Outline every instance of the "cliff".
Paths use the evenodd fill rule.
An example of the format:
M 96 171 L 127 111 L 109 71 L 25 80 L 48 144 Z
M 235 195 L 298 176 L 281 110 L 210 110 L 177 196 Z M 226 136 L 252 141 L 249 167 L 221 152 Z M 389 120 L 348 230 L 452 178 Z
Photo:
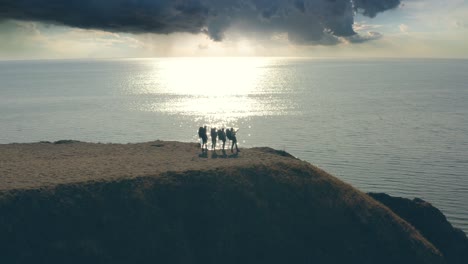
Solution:
M 369 193 L 370 196 L 387 206 L 398 215 L 416 228 L 427 239 L 440 250 L 448 263 L 457 263 L 461 264 L 468 263 L 468 240 L 465 233 L 461 230 L 453 227 L 448 221 L 441 211 L 422 199 L 416 198 L 412 200 L 398 197 L 392 197 L 386 194 L 380 193 Z
M 266 148 L 244 149 L 237 155 L 219 152 L 202 155 L 195 144 L 160 141 L 140 144 L 95 144 L 72 142 L 68 144 L 16 144 L 0 146 L 0 255 L 4 263 L 326 263 L 447 263 L 440 251 L 415 228 L 384 205 L 314 166 L 296 159 L 285 153 Z

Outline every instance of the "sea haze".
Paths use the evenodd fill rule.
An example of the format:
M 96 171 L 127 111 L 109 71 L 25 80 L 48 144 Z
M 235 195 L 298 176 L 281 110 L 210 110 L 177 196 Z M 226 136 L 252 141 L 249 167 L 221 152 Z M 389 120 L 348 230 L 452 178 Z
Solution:
M 202 125 L 239 128 L 238 136 L 241 147 L 269 146 L 287 151 L 328 171 L 365 192 L 381 192 L 409 198 L 420 197 L 440 208 L 454 225 L 468 232 L 468 60 L 359 60 L 264 58 L 223 58 L 201 59 L 172 58 L 164 59 L 86 60 L 42 61 L 0 61 L 0 143 L 50 141 L 66 139 L 94 142 L 139 142 L 159 139 L 197 142 L 197 128 Z

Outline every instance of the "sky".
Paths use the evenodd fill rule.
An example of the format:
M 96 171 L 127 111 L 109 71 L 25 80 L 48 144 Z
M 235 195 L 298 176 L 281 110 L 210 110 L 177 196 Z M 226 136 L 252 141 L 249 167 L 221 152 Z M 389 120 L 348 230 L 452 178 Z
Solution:
M 162 57 L 258 56 L 331 57 L 381 57 L 468 58 L 468 0 L 99 0 L 0 0 L 0 60 L 31 59 Z

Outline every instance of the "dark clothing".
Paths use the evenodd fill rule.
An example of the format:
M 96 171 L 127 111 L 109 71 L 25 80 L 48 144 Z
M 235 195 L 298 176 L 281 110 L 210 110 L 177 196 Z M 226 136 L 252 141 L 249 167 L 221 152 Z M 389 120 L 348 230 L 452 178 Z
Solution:
M 212 149 L 214 150 L 216 146 L 217 137 L 217 133 L 215 128 L 212 128 L 211 131 L 212 145 Z
M 218 139 L 222 141 L 226 141 L 226 135 L 224 131 L 222 130 L 218 130 L 217 133 Z
M 207 144 L 208 137 L 206 133 L 207 131 L 206 132 L 206 127 L 200 127 L 199 130 L 199 136 L 202 140 L 204 145 L 206 142 Z
M 211 136 L 212 140 L 215 140 L 216 141 L 218 133 L 217 135 L 217 133 L 215 129 L 212 129 L 211 132 Z
M 232 131 L 229 129 L 227 129 L 226 132 L 227 139 L 232 140 Z
M 198 131 L 199 138 L 202 138 L 203 137 L 204 129 L 203 127 L 200 127 Z
M 238 149 L 237 140 L 236 133 L 237 131 L 232 130 L 231 133 L 232 146 L 231 147 L 231 152 L 233 152 L 234 144 L 236 148 L 237 153 L 238 151 L 239 153 L 239 147 Z
M 224 131 L 222 133 L 222 138 L 221 139 L 223 143 L 223 151 L 225 149 L 226 137 L 226 135 Z
M 202 140 L 202 144 L 201 145 L 202 149 L 207 148 L 207 144 L 208 138 L 207 133 L 206 126 L 204 127 L 200 127 L 198 132 L 199 136 Z

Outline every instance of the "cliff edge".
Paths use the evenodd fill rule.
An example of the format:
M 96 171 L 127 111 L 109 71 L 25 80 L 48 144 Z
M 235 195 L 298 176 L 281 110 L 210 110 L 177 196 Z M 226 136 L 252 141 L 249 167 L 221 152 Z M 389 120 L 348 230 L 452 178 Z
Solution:
M 5 263 L 423 263 L 447 263 L 438 249 L 411 225 L 385 206 L 347 184 L 308 163 L 295 159 L 286 153 L 266 148 L 242 149 L 239 155 L 221 152 L 201 154 L 196 144 L 157 141 L 139 144 L 95 144 L 72 142 L 65 144 L 14 144 L 0 146 L 0 255 Z
M 399 216 L 412 225 L 427 239 L 435 246 L 439 249 L 448 263 L 459 264 L 464 264 L 468 263 L 468 240 L 465 233 L 461 230 L 453 227 L 440 210 L 423 200 L 418 198 L 412 200 L 398 197 L 393 197 L 383 193 L 369 193 L 370 196 L 388 207 Z

